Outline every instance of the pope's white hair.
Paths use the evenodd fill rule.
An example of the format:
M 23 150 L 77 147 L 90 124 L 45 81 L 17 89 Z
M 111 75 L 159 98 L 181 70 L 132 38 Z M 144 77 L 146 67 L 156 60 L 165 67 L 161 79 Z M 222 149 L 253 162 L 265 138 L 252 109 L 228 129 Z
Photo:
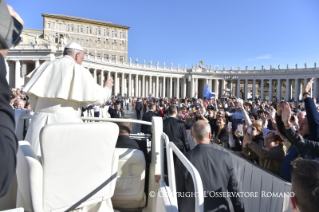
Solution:
M 65 48 L 63 54 L 63 56 L 68 55 L 74 57 L 77 53 L 81 52 L 81 50 L 70 48 Z

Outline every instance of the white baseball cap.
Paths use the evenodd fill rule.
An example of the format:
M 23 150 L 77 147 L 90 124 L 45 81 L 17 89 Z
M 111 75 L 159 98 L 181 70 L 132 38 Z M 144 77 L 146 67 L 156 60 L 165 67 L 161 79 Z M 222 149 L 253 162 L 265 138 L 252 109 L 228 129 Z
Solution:
M 81 45 L 78 44 L 74 42 L 72 42 L 68 44 L 65 46 L 65 49 L 76 49 L 82 51 L 84 51 Z

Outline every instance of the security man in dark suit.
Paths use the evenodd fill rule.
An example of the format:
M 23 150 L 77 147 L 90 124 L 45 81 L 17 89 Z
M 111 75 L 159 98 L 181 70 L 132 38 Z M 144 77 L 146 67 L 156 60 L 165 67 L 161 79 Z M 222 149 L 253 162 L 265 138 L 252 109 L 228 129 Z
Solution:
M 152 104 L 148 107 L 150 107 L 150 110 L 144 114 L 143 115 L 142 119 L 143 121 L 152 122 L 152 117 L 155 116 L 160 116 L 155 112 L 156 110 L 156 105 L 154 104 Z M 152 132 L 152 126 L 146 125 L 141 125 L 141 132 L 145 134 L 151 134 Z
M 213 144 L 210 143 L 211 135 L 210 126 L 206 121 L 200 120 L 195 123 L 192 128 L 191 135 L 195 140 L 197 145 L 185 155 L 192 164 L 198 171 L 202 180 L 203 189 L 206 193 L 204 195 L 204 211 L 206 212 L 210 211 L 227 212 L 231 210 L 226 197 L 222 196 L 228 192 L 234 192 L 235 195 L 230 197 L 233 207 L 235 212 L 244 212 L 244 206 L 243 201 L 240 197 L 236 196 L 239 192 L 237 177 L 235 175 L 233 165 L 229 153 L 218 150 L 213 148 Z M 177 192 L 181 192 L 178 198 L 178 207 L 180 212 L 191 212 L 195 211 L 195 197 L 196 195 L 191 175 L 180 161 L 177 159 L 175 172 L 176 174 L 176 182 Z
M 138 121 L 140 118 L 140 113 L 143 108 L 143 104 L 141 99 L 139 97 L 135 104 L 135 108 L 137 116 Z
M 169 140 L 170 141 L 174 143 L 180 150 L 181 152 L 185 153 L 190 150 L 189 142 L 185 139 L 187 138 L 186 132 L 185 123 L 176 118 L 177 113 L 177 109 L 175 104 L 171 104 L 168 109 L 169 117 L 163 121 L 163 132 L 168 136 Z
M 114 104 L 114 109 L 109 107 L 108 112 L 110 114 L 111 118 L 123 118 L 124 116 L 124 112 L 121 107 L 121 105 L 119 101 L 116 101 Z
M 18 45 L 21 39 L 20 36 L 22 29 L 23 21 L 19 15 L 14 11 L 12 7 L 8 8 L 5 0 L 1 0 L 0 3 L 0 68 L 0 197 L 4 196 L 8 191 L 10 187 L 11 182 L 15 175 L 16 163 L 16 153 L 18 146 L 17 139 L 14 131 L 15 127 L 14 111 L 10 105 L 10 91 L 8 83 L 6 77 L 7 72 L 5 62 L 5 58 L 11 46 Z
M 116 144 L 116 148 L 123 148 L 138 149 L 138 150 L 140 149 L 138 144 L 136 140 L 130 138 L 129 135 L 130 135 L 132 126 L 130 122 L 120 122 L 116 124 L 119 126 L 119 134 L 118 139 Z

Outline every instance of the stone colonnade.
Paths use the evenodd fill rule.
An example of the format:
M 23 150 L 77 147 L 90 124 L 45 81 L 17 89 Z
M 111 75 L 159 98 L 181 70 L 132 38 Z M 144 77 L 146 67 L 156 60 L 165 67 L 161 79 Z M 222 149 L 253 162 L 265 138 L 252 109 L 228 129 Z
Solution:
M 288 78 L 283 76 L 273 79 L 263 76 L 259 77 L 239 76 L 239 78 L 231 82 L 224 80 L 223 76 L 205 75 L 186 74 L 177 76 L 176 74 L 171 76 L 158 73 L 150 75 L 146 73 L 128 72 L 120 72 L 88 68 L 97 83 L 103 86 L 104 80 L 108 77 L 112 77 L 114 80 L 113 94 L 124 96 L 131 96 L 148 97 L 150 93 L 155 97 L 174 97 L 178 98 L 193 97 L 197 94 L 197 97 L 203 97 L 203 92 L 206 85 L 209 84 L 211 91 L 215 92 L 219 98 L 225 93 L 229 95 L 239 97 L 246 100 L 254 98 L 253 97 L 272 101 L 275 100 L 284 99 L 289 101 L 293 100 L 296 101 L 302 98 L 302 87 L 310 80 L 310 76 L 297 76 L 292 75 Z M 314 81 L 311 92 L 314 97 L 318 97 L 319 91 L 318 84 L 319 76 L 317 76 Z
M 41 61 L 39 60 L 23 60 L 15 59 L 5 60 L 5 64 L 8 71 L 7 72 L 6 78 L 11 88 L 19 88 L 25 84 L 26 80 L 26 75 L 28 75 L 31 71 L 40 66 L 40 64 L 46 61 L 46 60 Z
M 103 86 L 104 82 L 108 77 L 112 77 L 114 81 L 113 93 L 117 95 L 124 96 L 132 96 L 147 97 L 151 94 L 155 97 L 170 97 L 183 98 L 188 95 L 188 90 L 187 90 L 189 82 L 187 76 L 176 76 L 154 75 L 141 74 L 135 73 L 131 73 L 112 71 L 98 69 L 88 68 L 93 77 L 97 83 Z
M 264 70 L 255 70 L 237 71 L 235 74 L 239 77 L 231 82 L 223 79 L 225 75 L 234 74 L 233 71 L 204 71 L 193 69 L 181 69 L 175 70 L 155 67 L 151 68 L 137 65 L 135 69 L 133 65 L 115 64 L 117 68 L 111 64 L 95 64 L 90 61 L 85 61 L 84 65 L 92 74 L 97 83 L 103 86 L 104 80 L 108 77 L 113 77 L 115 84 L 112 91 L 117 95 L 126 96 L 134 96 L 147 97 L 151 94 L 155 97 L 174 97 L 178 98 L 193 97 L 197 92 L 197 97 L 203 97 L 203 92 L 206 85 L 209 84 L 211 91 L 216 92 L 219 98 L 226 92 L 234 96 L 242 98 L 246 100 L 255 97 L 268 100 L 277 100 L 281 99 L 298 101 L 302 96 L 302 87 L 308 82 L 311 77 L 315 78 L 311 91 L 313 96 L 319 98 L 319 70 L 317 67 L 309 69 L 299 70 L 272 71 Z M 51 60 L 50 57 L 44 60 L 34 59 L 26 60 L 17 58 L 10 58 L 6 60 L 7 72 L 7 77 L 10 87 L 15 88 L 19 88 L 24 84 L 26 80 L 25 76 L 37 67 L 43 62 Z
M 292 75 L 287 78 L 287 76 L 278 76 L 278 78 L 274 79 L 267 77 L 258 78 L 258 77 L 253 78 L 245 77 L 241 77 L 231 82 L 223 82 L 229 84 L 228 88 L 233 88 L 229 93 L 233 96 L 239 97 L 246 100 L 254 98 L 254 99 L 259 98 L 263 100 L 271 100 L 269 101 L 279 100 L 283 99 L 289 101 L 297 101 L 302 99 L 302 92 L 303 88 L 308 82 L 312 76 Z M 311 94 L 314 97 L 319 98 L 319 90 L 318 85 L 319 81 L 319 76 L 314 75 L 314 80 L 312 85 Z M 232 86 L 229 85 L 232 83 Z

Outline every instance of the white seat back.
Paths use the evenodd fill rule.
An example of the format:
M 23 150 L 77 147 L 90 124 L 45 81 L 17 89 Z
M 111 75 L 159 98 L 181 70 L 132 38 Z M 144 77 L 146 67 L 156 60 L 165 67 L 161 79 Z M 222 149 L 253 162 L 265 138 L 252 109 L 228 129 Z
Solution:
M 122 148 L 116 148 L 116 152 L 119 154 L 119 158 L 116 187 L 112 201 L 114 208 L 120 209 L 123 208 L 137 208 L 144 207 L 145 205 L 144 186 L 145 188 L 145 168 L 146 164 L 144 155 L 142 151 L 134 149 Z
M 30 190 L 32 202 L 32 206 L 31 211 L 62 211 L 71 210 L 95 203 L 105 201 L 111 209 L 112 207 L 110 199 L 113 196 L 116 182 L 116 175 L 118 164 L 118 155 L 115 151 L 115 147 L 119 130 L 117 125 L 113 123 L 92 123 L 88 124 L 80 123 L 67 123 L 63 124 L 58 124 L 48 125 L 43 128 L 40 134 L 41 156 L 42 164 L 33 162 L 36 166 L 29 165 L 26 174 L 30 175 Z M 22 148 L 20 148 L 25 156 L 25 158 L 29 157 L 30 153 Z M 25 197 L 29 193 L 21 191 L 24 200 L 28 201 L 29 197 Z M 23 174 L 17 171 L 18 176 Z M 26 161 L 30 161 L 30 159 L 25 159 Z M 34 167 L 38 168 L 34 171 Z

